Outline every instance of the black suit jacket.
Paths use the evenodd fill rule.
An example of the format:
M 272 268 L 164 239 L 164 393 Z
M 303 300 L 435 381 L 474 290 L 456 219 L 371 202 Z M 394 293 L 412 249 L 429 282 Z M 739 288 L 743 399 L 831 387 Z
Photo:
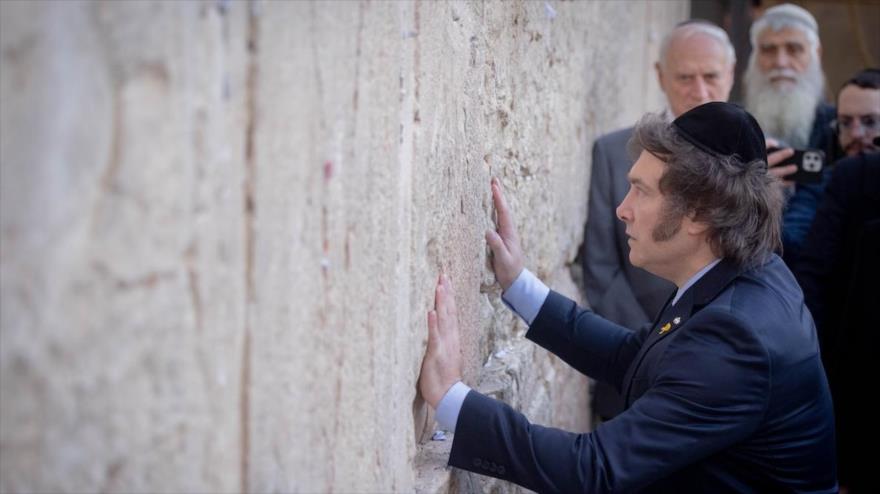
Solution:
M 614 384 L 625 394 L 629 408 L 591 433 L 577 434 L 531 424 L 525 417 L 504 404 L 473 391 L 467 395 L 459 415 L 449 463 L 457 467 L 508 480 L 538 492 L 837 492 L 832 404 L 818 350 L 814 326 L 793 276 L 776 255 L 766 264 L 741 274 L 727 259 L 718 264 L 682 295 L 676 306 L 667 306 L 655 323 L 635 333 L 608 321 L 552 291 L 526 335 L 583 373 Z
M 837 427 L 841 482 L 857 493 L 876 481 L 873 477 L 874 462 L 863 453 L 872 446 L 864 433 L 874 427 L 873 410 L 864 407 L 864 379 L 871 372 L 878 344 L 877 329 L 880 324 L 876 309 L 880 296 L 880 175 L 880 152 L 843 159 L 835 167 L 801 255 L 797 273 L 805 294 L 806 302 L 816 321 L 823 357 L 834 398 Z

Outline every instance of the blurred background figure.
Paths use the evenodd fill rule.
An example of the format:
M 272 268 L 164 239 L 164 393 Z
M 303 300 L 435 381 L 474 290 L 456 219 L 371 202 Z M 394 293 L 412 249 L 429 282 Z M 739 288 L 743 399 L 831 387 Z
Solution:
M 825 126 L 833 117 L 833 110 L 824 101 L 824 75 L 821 64 L 821 48 L 816 20 L 805 10 L 792 4 L 784 4 L 770 9 L 752 25 L 751 34 L 753 52 L 745 75 L 747 108 L 759 122 L 766 134 L 777 138 L 796 148 L 806 147 L 821 137 L 828 137 Z
M 754 116 L 768 137 L 778 140 L 783 146 L 798 149 L 819 149 L 825 151 L 827 157 L 832 156 L 834 143 L 830 125 L 834 117 L 834 108 L 824 102 L 825 77 L 822 70 L 821 47 L 816 20 L 807 10 L 792 4 L 782 4 L 766 10 L 751 27 L 750 34 L 752 53 L 745 73 L 746 107 Z M 786 189 L 788 199 L 783 218 L 783 257 L 790 266 L 797 257 L 815 213 L 823 188 L 822 184 L 787 184 Z M 784 179 L 783 168 L 771 168 L 771 172 Z
M 824 362 L 831 386 L 836 418 L 838 467 L 842 492 L 857 493 L 866 491 L 869 465 L 863 452 L 871 446 L 863 439 L 873 423 L 869 423 L 866 411 L 860 403 L 864 395 L 862 383 L 868 366 L 872 365 L 877 342 L 878 316 L 873 307 L 880 298 L 880 262 L 877 255 L 880 250 L 880 125 L 880 69 L 869 69 L 861 72 L 845 83 L 839 92 L 836 125 L 840 146 L 848 156 L 834 166 L 829 183 L 806 241 L 796 272 L 808 306 L 816 322 Z
M 846 83 L 839 93 L 837 104 L 837 116 L 834 127 L 838 134 L 840 146 L 846 156 L 853 156 L 861 152 L 877 152 L 880 148 L 876 142 L 877 137 L 880 136 L 880 69 L 866 69 L 855 76 Z

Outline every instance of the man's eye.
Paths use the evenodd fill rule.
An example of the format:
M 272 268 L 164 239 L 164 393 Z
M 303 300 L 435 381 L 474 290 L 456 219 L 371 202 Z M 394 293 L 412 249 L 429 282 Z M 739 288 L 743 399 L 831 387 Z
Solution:
M 804 50 L 804 46 L 798 43 L 790 43 L 786 45 L 786 50 L 787 50 L 789 54 L 796 55 L 802 53 Z

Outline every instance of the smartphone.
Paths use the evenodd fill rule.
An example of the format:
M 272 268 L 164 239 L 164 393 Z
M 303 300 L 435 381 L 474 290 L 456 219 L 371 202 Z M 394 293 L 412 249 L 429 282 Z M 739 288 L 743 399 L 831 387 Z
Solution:
M 797 183 L 810 184 L 821 183 L 825 164 L 825 153 L 817 149 L 796 150 L 793 155 L 775 166 L 783 166 L 793 164 L 797 164 L 797 172 L 782 178 L 785 180 L 791 180 Z M 767 149 L 768 155 L 783 148 L 773 147 Z

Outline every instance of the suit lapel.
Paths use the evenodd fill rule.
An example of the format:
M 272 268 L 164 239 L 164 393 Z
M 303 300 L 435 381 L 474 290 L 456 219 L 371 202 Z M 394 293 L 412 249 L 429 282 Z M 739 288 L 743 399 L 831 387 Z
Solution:
M 685 324 L 692 316 L 715 298 L 734 279 L 738 276 L 739 271 L 734 263 L 728 259 L 724 259 L 706 273 L 679 298 L 675 305 L 670 304 L 675 294 L 671 296 L 666 305 L 655 320 L 652 329 L 627 372 L 624 379 L 625 401 L 626 409 L 630 406 L 636 397 L 631 396 L 632 382 L 646 355 L 658 342 L 672 334 Z
M 629 397 L 632 380 L 635 373 L 639 366 L 638 364 L 642 359 L 648 348 L 656 338 L 655 337 L 662 321 L 666 320 L 675 307 L 671 303 L 677 292 L 673 291 L 668 298 L 666 302 L 655 318 L 651 326 L 651 329 L 641 346 L 633 361 L 624 376 L 623 383 L 623 395 L 625 408 L 628 408 L 630 404 Z

